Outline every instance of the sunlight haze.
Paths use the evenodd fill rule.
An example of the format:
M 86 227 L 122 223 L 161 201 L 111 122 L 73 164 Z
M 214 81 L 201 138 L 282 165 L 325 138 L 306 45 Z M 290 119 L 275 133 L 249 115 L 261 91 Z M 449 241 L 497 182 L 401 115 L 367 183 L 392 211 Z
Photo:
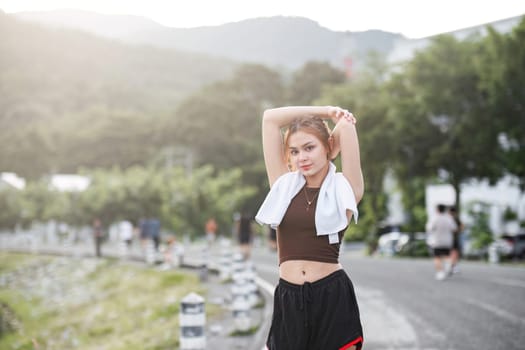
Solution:
M 177 1 L 164 1 L 80 0 L 0 0 L 0 9 L 7 13 L 26 11 L 47 11 L 61 9 L 75 9 L 106 14 L 119 14 L 143 16 L 164 25 L 178 28 L 219 25 L 251 18 L 276 16 L 280 15 L 304 17 L 314 20 L 322 26 L 335 31 L 361 31 L 376 29 L 402 34 L 410 38 L 418 38 L 443 33 L 525 14 L 525 2 L 510 0 L 489 1 L 457 0 L 426 1 L 408 0 L 393 1 L 383 0 L 352 1 L 330 0 L 321 1 L 279 0 L 252 1 L 232 0 L 215 1 L 209 0 Z

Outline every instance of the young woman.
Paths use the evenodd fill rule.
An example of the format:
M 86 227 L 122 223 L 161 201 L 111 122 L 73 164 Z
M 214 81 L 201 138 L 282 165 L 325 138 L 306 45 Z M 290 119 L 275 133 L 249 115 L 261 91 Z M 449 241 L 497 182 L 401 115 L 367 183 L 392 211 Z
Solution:
M 271 188 L 256 217 L 259 223 L 268 224 L 277 229 L 280 280 L 274 294 L 274 311 L 266 348 L 271 350 L 338 349 L 361 349 L 363 341 L 359 312 L 352 283 L 338 261 L 340 242 L 352 216 L 357 220 L 357 204 L 363 196 L 364 188 L 355 118 L 349 111 L 336 107 L 283 107 L 265 111 L 263 118 L 263 147 L 266 169 Z M 343 173 L 336 173 L 335 166 L 330 162 L 340 153 Z M 334 131 L 330 131 L 323 119 L 330 119 L 335 123 Z M 283 140 L 281 128 L 288 128 Z

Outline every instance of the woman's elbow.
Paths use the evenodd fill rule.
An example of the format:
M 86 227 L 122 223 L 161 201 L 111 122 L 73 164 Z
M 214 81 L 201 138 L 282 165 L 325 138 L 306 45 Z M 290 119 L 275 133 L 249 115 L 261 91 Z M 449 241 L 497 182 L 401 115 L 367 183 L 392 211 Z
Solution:
M 355 189 L 354 187 L 354 194 L 356 199 L 356 203 L 359 204 L 362 199 L 364 195 L 364 185 L 359 185 L 358 187 L 357 185 Z
M 266 119 L 267 119 L 271 118 L 273 113 L 275 109 L 266 109 L 265 111 L 264 109 L 263 116 L 263 120 Z
M 359 190 L 357 191 L 356 191 L 355 195 L 356 199 L 356 203 L 359 204 L 362 199 L 364 194 L 364 190 Z

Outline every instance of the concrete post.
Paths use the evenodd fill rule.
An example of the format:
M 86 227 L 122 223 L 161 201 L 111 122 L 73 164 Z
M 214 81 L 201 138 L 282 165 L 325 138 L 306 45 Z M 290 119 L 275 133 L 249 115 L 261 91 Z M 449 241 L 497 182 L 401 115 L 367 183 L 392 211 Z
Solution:
M 207 248 L 203 248 L 202 252 L 201 253 L 202 260 L 200 270 L 199 276 L 201 282 L 207 282 L 208 280 L 208 262 L 209 258 L 208 255 L 209 253 Z
M 254 265 L 252 261 L 246 261 L 246 267 L 245 274 L 247 282 L 247 287 L 248 301 L 251 308 L 255 307 L 259 301 L 259 297 L 257 285 L 255 281 L 256 277 L 256 273 Z
M 219 270 L 220 274 L 219 276 L 221 281 L 227 281 L 231 276 L 231 261 L 232 259 L 231 254 L 228 250 L 224 249 L 219 260 Z
M 251 324 L 250 314 L 251 308 L 249 298 L 249 294 L 250 288 L 247 280 L 245 271 L 238 271 L 233 274 L 234 283 L 231 288 L 232 294 L 232 309 L 235 325 L 236 330 L 242 331 L 246 331 L 250 328 Z
M 148 239 L 145 244 L 145 249 L 144 253 L 145 257 L 145 261 L 146 263 L 151 265 L 155 264 L 156 258 L 156 254 L 155 250 L 154 243 L 151 239 Z
M 498 249 L 496 245 L 495 244 L 491 244 L 489 247 L 488 251 L 489 255 L 489 262 L 493 264 L 497 264 L 500 262 L 500 258 Z
M 205 325 L 206 321 L 204 298 L 195 293 L 190 293 L 181 300 L 179 317 L 180 331 L 180 350 L 189 350 L 206 349 Z
M 128 247 L 125 241 L 121 240 L 119 240 L 118 243 L 118 250 L 119 258 L 121 259 L 125 259 L 127 258 L 129 253 L 128 251 Z

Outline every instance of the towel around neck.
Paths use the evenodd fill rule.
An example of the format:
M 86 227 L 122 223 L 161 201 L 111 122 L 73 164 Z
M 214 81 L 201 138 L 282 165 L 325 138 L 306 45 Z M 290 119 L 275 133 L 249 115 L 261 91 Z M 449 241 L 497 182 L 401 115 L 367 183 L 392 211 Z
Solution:
M 358 218 L 358 211 L 354 193 L 350 184 L 342 173 L 336 173 L 336 168 L 334 164 L 330 163 L 329 170 L 322 184 L 320 189 L 316 206 L 315 219 L 316 231 L 318 236 L 325 235 L 334 235 L 348 226 L 348 218 L 346 212 L 347 209 L 351 211 L 356 223 Z M 306 182 L 304 177 L 299 171 L 295 171 L 284 174 L 278 178 L 272 187 L 261 206 L 255 218 L 258 223 L 263 224 L 268 224 L 274 229 L 278 227 L 284 216 L 292 199 L 302 188 Z

